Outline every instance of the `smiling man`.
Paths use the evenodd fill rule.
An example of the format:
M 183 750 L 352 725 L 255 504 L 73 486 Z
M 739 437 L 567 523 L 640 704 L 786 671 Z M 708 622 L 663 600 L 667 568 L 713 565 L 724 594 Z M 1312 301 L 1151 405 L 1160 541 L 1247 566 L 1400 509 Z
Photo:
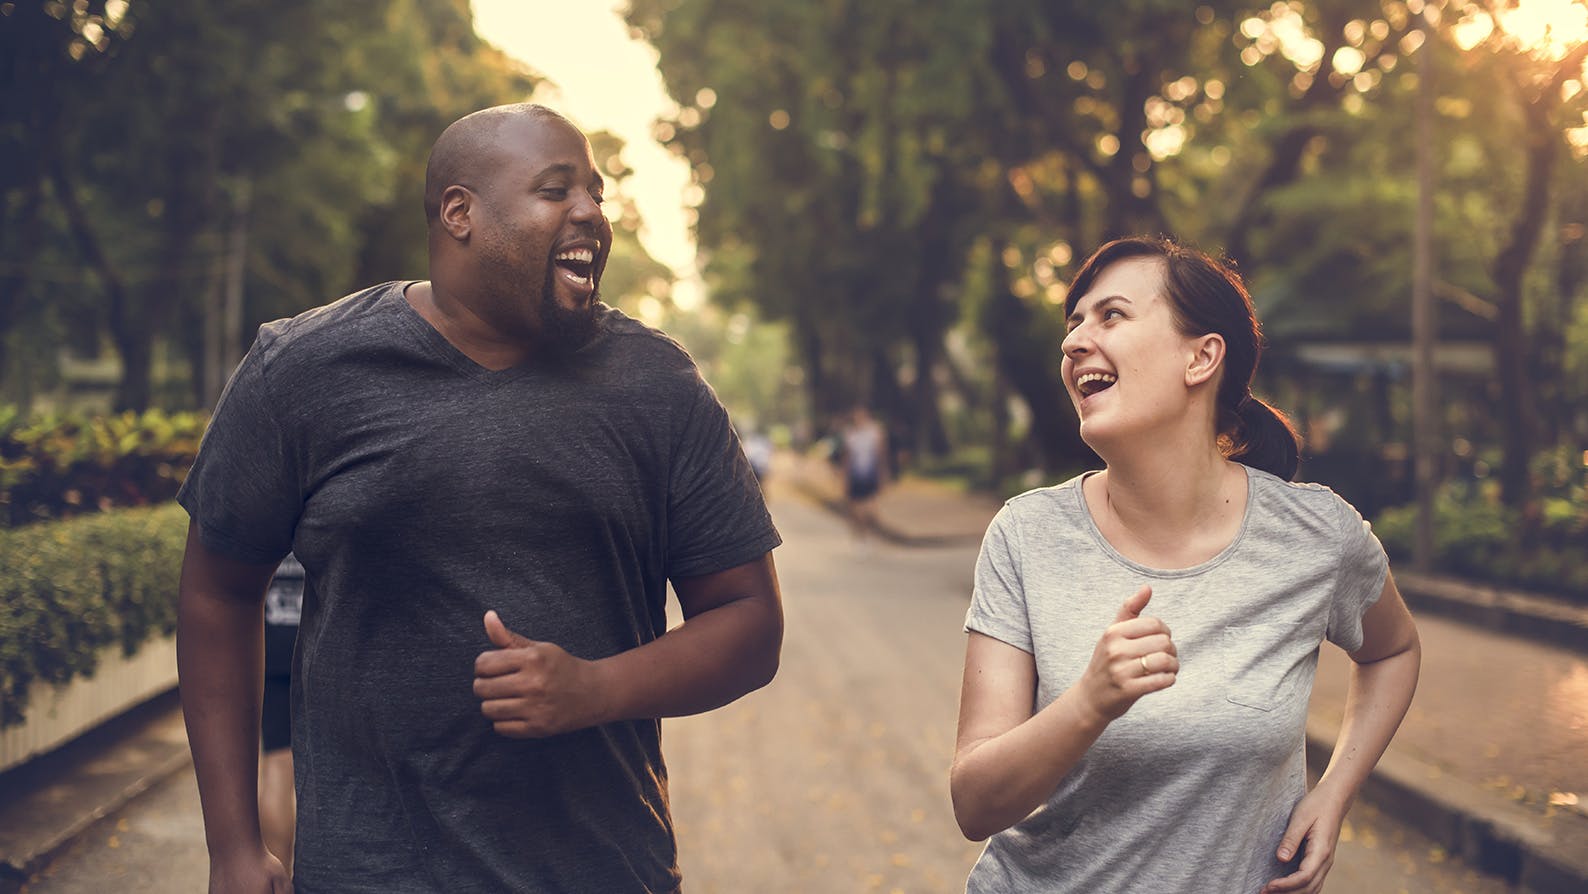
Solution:
M 585 137 L 563 117 L 538 105 L 512 105 L 479 111 L 456 122 L 435 143 L 425 178 L 431 281 L 386 283 L 264 328 L 227 387 L 180 499 L 192 517 L 181 585 L 179 667 L 211 858 L 211 891 L 386 892 L 676 892 L 679 880 L 657 718 L 709 711 L 769 682 L 777 667 L 783 620 L 770 550 L 780 542 L 724 410 L 679 345 L 600 302 L 597 291 L 612 239 L 600 207 L 602 184 Z M 260 842 L 254 786 L 260 680 L 261 601 L 274 564 L 291 549 L 306 569 L 306 586 L 292 692 L 299 820 L 293 880 Z M 664 607 L 670 580 L 686 621 L 667 632 Z

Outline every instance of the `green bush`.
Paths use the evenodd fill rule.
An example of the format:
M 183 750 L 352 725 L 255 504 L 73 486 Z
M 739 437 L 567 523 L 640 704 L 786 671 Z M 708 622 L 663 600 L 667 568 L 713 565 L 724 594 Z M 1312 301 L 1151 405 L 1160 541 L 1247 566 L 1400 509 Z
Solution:
M 99 417 L 67 416 L 22 417 L 13 407 L 0 407 L 0 525 L 15 526 L 43 520 L 65 518 L 118 506 L 148 505 L 172 500 L 191 465 L 204 429 L 205 417 L 191 413 L 168 414 L 158 410 Z
M 1588 490 L 1580 464 L 1574 469 L 1553 453 L 1536 461 L 1533 471 L 1543 493 L 1534 519 L 1524 521 L 1521 512 L 1500 503 L 1498 483 L 1491 479 L 1454 481 L 1444 484 L 1435 496 L 1435 566 L 1442 572 L 1493 583 L 1553 593 L 1588 604 Z M 1414 548 L 1416 505 L 1404 505 L 1383 510 L 1374 522 L 1374 529 L 1393 558 L 1410 560 Z M 1533 530 L 1531 540 L 1524 542 L 1523 531 Z
M 93 673 L 98 655 L 105 646 L 117 645 L 130 656 L 148 639 L 174 633 L 180 568 L 187 527 L 186 513 L 174 503 L 161 506 L 112 510 L 63 521 L 45 522 L 0 532 L 0 728 L 20 723 L 31 684 L 58 684 Z

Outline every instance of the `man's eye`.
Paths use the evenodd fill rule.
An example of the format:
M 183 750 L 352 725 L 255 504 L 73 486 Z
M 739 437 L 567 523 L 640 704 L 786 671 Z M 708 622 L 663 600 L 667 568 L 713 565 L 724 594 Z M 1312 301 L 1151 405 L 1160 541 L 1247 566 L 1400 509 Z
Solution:
M 600 192 L 592 192 L 591 195 L 592 200 L 598 205 L 604 204 L 604 195 Z
M 559 200 L 566 198 L 568 190 L 562 187 L 544 187 L 540 190 L 540 194 L 550 199 Z

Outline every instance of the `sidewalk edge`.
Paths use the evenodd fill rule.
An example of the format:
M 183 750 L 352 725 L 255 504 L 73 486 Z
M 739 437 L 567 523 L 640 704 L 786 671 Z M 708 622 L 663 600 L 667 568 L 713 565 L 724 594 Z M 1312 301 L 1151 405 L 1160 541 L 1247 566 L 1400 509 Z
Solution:
M 1567 894 L 1588 891 L 1588 823 L 1565 813 L 1550 818 L 1509 802 L 1405 754 L 1389 751 L 1382 757 L 1363 786 L 1361 797 L 1401 822 L 1405 822 L 1476 869 L 1500 877 L 1527 894 Z M 1310 717 L 1305 731 L 1308 765 L 1322 770 L 1333 751 L 1337 730 L 1326 722 Z
M 1492 586 L 1396 569 L 1396 582 L 1409 604 L 1414 610 L 1425 610 L 1492 631 L 1521 637 L 1588 654 L 1588 609 L 1561 600 L 1511 591 Z
M 22 890 L 32 876 L 45 868 L 71 844 L 155 786 L 163 782 L 192 763 L 191 753 L 185 744 L 181 747 L 150 744 L 145 746 L 151 751 L 146 760 L 140 760 L 122 782 L 107 791 L 85 784 L 77 794 L 85 804 L 82 811 L 35 840 L 25 841 L 12 850 L 0 853 L 0 894 L 13 894 Z M 121 747 L 140 738 L 147 726 L 128 732 L 112 732 L 112 741 L 93 746 L 93 751 L 68 757 L 70 767 L 92 759 L 92 755 Z M 48 771 L 48 778 L 63 777 L 69 785 L 74 785 L 70 769 L 59 767 Z M 170 692 L 144 703 L 148 706 L 170 701 Z M 146 706 L 140 706 L 128 714 L 142 710 Z

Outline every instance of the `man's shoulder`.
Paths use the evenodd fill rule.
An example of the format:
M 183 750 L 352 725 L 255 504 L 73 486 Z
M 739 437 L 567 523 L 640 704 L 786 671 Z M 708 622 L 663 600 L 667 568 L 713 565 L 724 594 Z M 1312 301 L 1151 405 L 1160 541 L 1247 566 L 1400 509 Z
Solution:
M 651 375 L 673 373 L 687 380 L 698 378 L 699 373 L 697 364 L 684 346 L 668 334 L 629 316 L 618 308 L 606 306 L 601 311 L 600 324 L 605 335 L 611 343 L 610 355 L 615 363 L 625 367 L 637 369 Z
M 358 333 L 366 330 L 383 315 L 386 300 L 406 287 L 408 281 L 392 281 L 363 289 L 321 306 L 309 309 L 291 317 L 280 319 L 260 325 L 256 349 L 262 352 L 262 360 L 268 365 L 278 365 L 284 361 L 294 365 L 309 360 L 326 358 L 328 350 L 338 353 L 355 347 L 359 341 Z
M 630 316 L 617 307 L 604 305 L 600 312 L 601 326 L 607 335 L 618 340 L 625 351 L 640 351 L 672 359 L 676 362 L 693 363 L 684 347 L 675 339 L 663 331 Z

